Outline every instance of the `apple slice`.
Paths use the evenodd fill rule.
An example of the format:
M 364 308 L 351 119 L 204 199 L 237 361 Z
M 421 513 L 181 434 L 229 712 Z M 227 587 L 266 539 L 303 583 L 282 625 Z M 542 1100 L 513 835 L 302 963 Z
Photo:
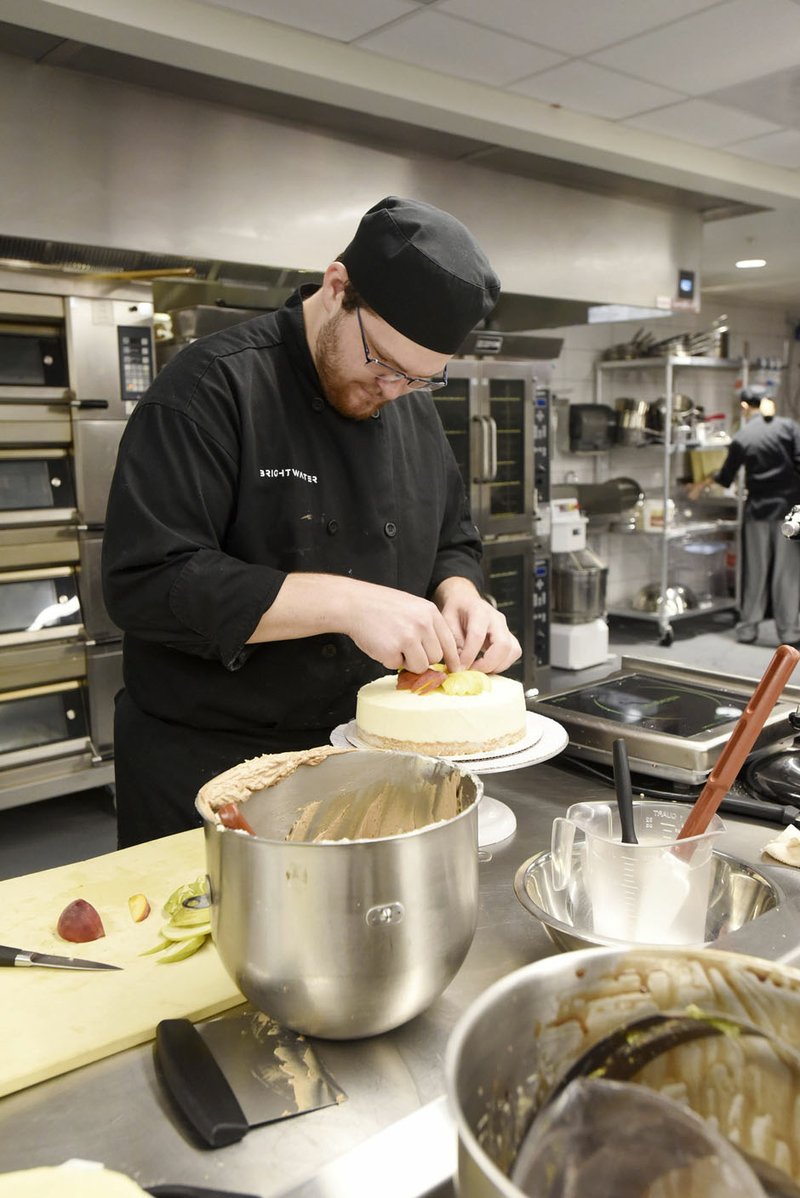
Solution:
M 59 917 L 56 931 L 62 939 L 75 943 L 85 943 L 104 937 L 105 933 L 101 918 L 95 908 L 87 901 L 83 899 L 76 899 L 66 906 Z
M 138 893 L 129 897 L 128 902 L 129 909 L 132 920 L 137 923 L 141 922 L 147 918 L 151 911 L 151 907 L 147 898 L 144 894 Z

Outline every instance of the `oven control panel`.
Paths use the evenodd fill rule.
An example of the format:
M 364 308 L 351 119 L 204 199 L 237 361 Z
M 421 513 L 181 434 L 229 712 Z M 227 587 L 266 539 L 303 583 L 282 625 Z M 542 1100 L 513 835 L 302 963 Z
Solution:
M 118 326 L 117 330 L 122 398 L 127 401 L 141 399 L 153 380 L 153 351 L 150 328 L 140 326 Z
M 550 621 L 551 565 L 549 557 L 534 557 L 532 593 L 533 623 L 533 646 L 535 667 L 539 672 L 539 680 L 543 677 L 542 671 L 550 666 Z

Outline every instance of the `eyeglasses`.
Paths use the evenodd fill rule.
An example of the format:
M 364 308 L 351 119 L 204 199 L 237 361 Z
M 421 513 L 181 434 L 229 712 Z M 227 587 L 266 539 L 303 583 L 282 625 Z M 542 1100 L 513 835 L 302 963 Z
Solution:
M 371 368 L 376 376 L 386 382 L 395 383 L 402 380 L 407 386 L 415 390 L 421 390 L 432 391 L 441 389 L 447 385 L 448 379 L 446 365 L 440 377 L 422 377 L 410 376 L 400 369 L 389 365 L 371 355 L 365 335 L 359 307 L 355 309 L 365 355 L 365 364 Z

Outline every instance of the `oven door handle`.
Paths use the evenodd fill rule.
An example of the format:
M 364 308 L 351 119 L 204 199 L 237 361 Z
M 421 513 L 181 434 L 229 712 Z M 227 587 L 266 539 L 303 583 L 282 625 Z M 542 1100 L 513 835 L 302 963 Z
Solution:
M 108 410 L 110 401 L 102 399 L 92 399 L 90 400 L 80 400 L 72 401 L 70 406 L 78 410 Z
M 489 433 L 489 462 L 488 481 L 494 481 L 497 477 L 498 464 L 497 453 L 497 425 L 495 419 L 488 415 L 486 419 L 488 423 Z
M 488 427 L 489 417 L 482 415 L 476 415 L 472 417 L 477 435 L 473 442 L 473 456 L 476 466 L 473 477 L 474 483 L 485 483 L 491 481 L 491 442 L 490 431 Z

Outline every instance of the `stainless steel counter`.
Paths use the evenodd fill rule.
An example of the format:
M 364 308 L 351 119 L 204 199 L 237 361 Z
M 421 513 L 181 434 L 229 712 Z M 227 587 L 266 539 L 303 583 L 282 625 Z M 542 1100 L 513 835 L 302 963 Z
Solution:
M 0 1172 L 59 1162 L 72 1157 L 95 1159 L 134 1178 L 142 1186 L 169 1182 L 227 1189 L 271 1198 L 302 1185 L 302 1195 L 358 1195 L 341 1157 L 390 1125 L 398 1125 L 361 1156 L 364 1192 L 388 1198 L 447 1192 L 449 1187 L 436 1188 L 455 1161 L 455 1141 L 446 1135 L 447 1119 L 441 1103 L 414 1114 L 444 1094 L 443 1057 L 450 1030 L 469 1003 L 490 984 L 512 970 L 556 951 L 539 924 L 520 907 L 512 888 L 513 873 L 524 860 L 548 845 L 552 819 L 575 800 L 611 797 L 610 788 L 567 772 L 551 762 L 511 773 L 486 775 L 486 792 L 511 806 L 517 818 L 517 833 L 501 845 L 482 853 L 480 923 L 467 959 L 453 982 L 428 1011 L 397 1030 L 371 1040 L 315 1043 L 319 1055 L 348 1096 L 348 1102 L 253 1130 L 239 1144 L 213 1151 L 200 1149 L 181 1131 L 158 1086 L 150 1045 L 133 1049 L 0 1100 Z M 726 831 L 718 848 L 760 866 L 790 897 L 800 899 L 800 873 L 762 856 L 761 847 L 779 831 L 776 827 L 725 817 Z M 409 1137 L 420 1149 L 412 1162 L 408 1152 Z M 767 937 L 762 955 L 772 955 Z M 406 1125 L 396 1122 L 414 1116 Z

